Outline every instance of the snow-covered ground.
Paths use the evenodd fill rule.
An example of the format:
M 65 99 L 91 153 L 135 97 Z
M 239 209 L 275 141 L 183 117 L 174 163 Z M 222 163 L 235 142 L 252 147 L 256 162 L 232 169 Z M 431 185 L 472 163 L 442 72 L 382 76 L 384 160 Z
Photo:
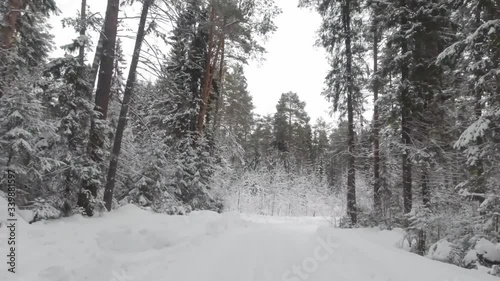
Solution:
M 78 216 L 53 221 L 18 225 L 18 257 L 17 274 L 6 274 L 6 264 L 2 261 L 1 280 L 44 281 L 165 281 L 287 281 L 309 280 L 360 281 L 460 281 L 499 280 L 494 277 L 478 272 L 435 261 L 409 253 L 396 247 L 402 236 L 401 231 L 383 231 L 371 229 L 346 230 L 330 228 L 326 218 L 280 218 L 250 215 L 228 214 L 221 215 L 213 212 L 195 212 L 187 216 L 171 216 L 156 214 L 128 205 L 102 217 L 89 219 Z M 5 241 L 6 229 L 4 225 L 0 230 L 1 241 Z M 1 256 L 5 258 L 6 243 L 2 242 Z

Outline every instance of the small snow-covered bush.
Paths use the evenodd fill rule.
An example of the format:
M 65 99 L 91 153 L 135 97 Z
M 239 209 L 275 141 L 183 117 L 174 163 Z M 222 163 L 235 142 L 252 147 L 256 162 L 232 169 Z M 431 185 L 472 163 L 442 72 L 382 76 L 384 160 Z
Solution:
M 459 265 L 462 263 L 461 252 L 458 246 L 451 242 L 450 243 L 447 239 L 443 239 L 431 245 L 426 256 L 431 259 L 452 264 Z
M 476 237 L 470 240 L 474 240 L 471 247 L 464 256 L 462 260 L 462 266 L 466 268 L 473 269 L 477 269 L 481 267 L 485 267 L 487 272 L 492 275 L 500 277 L 500 244 L 496 244 L 484 238 L 477 239 Z
M 38 199 L 35 199 L 31 208 L 33 212 L 33 218 L 31 222 L 29 223 L 33 222 L 50 219 L 55 219 L 59 218 L 63 216 L 63 212 L 55 207 L 54 208 L 53 202 L 40 198 L 36 198 Z
M 500 244 L 496 244 L 486 239 L 482 238 L 476 242 L 475 249 L 478 259 L 479 263 L 484 266 L 491 267 L 494 265 L 500 265 Z

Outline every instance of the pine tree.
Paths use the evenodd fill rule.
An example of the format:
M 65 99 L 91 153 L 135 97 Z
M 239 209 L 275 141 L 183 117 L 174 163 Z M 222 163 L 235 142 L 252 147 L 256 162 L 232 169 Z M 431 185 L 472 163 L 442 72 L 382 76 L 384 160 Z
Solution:
M 232 52 L 241 52 L 236 56 L 232 56 L 246 63 L 246 57 L 256 53 L 261 53 L 264 49 L 256 38 L 260 35 L 264 37 L 273 32 L 276 28 L 273 22 L 274 18 L 281 11 L 275 6 L 273 1 L 256 2 L 255 0 L 236 1 L 232 0 L 210 0 L 206 8 L 205 25 L 205 29 L 206 51 L 203 64 L 203 78 L 200 90 L 200 110 L 198 115 L 197 126 L 198 133 L 202 134 L 205 127 L 206 119 L 209 113 L 209 108 L 210 102 L 213 98 L 211 88 L 217 73 L 220 73 L 218 79 L 220 85 L 223 77 L 225 60 Z
M 208 139 L 200 136 L 196 130 L 196 120 L 198 120 L 201 83 L 203 75 L 202 68 L 203 63 L 202 59 L 206 49 L 205 33 L 205 26 L 202 24 L 205 16 L 197 1 L 187 2 L 188 8 L 179 18 L 170 38 L 172 48 L 166 62 L 166 75 L 158 84 L 164 95 L 161 100 L 155 108 L 159 112 L 158 116 L 166 116 L 160 120 L 156 121 L 166 136 L 164 145 L 170 147 L 170 154 L 168 158 L 172 160 L 173 170 L 172 178 L 168 184 L 174 191 L 178 200 L 193 208 L 216 208 L 210 195 L 211 178 L 214 172 L 216 155 L 211 151 Z
M 292 166 L 296 168 L 296 172 L 304 168 L 306 164 L 310 164 L 311 142 L 311 128 L 309 124 L 310 119 L 305 110 L 305 102 L 301 101 L 296 93 L 292 92 L 282 94 L 276 106 L 276 112 L 274 118 L 274 131 L 275 137 L 274 144 L 278 151 L 282 153 L 282 159 L 285 169 L 290 172 L 292 171 Z

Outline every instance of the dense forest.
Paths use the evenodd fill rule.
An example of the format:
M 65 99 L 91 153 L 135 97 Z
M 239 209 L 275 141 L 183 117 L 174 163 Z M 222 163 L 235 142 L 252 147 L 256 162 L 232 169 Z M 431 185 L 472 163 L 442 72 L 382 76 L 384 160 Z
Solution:
M 282 12 L 273 0 L 108 0 L 105 15 L 97 13 L 83 0 L 74 17 L 63 18 L 62 24 L 79 34 L 63 45 L 65 56 L 54 57 L 53 35 L 48 20 L 59 13 L 56 0 L 7 0 L 0 3 L 0 14 L 3 20 L 0 30 L 0 166 L 17 173 L 18 206 L 35 211 L 34 221 L 62 217 L 77 213 L 90 217 L 129 203 L 167 214 L 185 214 L 193 210 L 233 211 L 284 216 L 342 216 L 340 227 L 372 226 L 404 228 L 412 251 L 424 255 L 443 238 L 453 246 L 453 254 L 444 260 L 471 269 L 477 261 L 490 267 L 495 263 L 480 255 L 471 260 L 470 252 L 479 240 L 497 243 L 500 237 L 500 3 L 496 0 L 301 0 L 299 6 L 318 12 L 322 19 L 317 43 L 327 51 L 331 69 L 326 77 L 323 94 L 341 118 L 333 125 L 321 119 L 311 121 L 303 102 L 294 91 L 282 93 L 273 114 L 260 116 L 255 113 L 244 70 L 248 61 L 265 55 L 265 41 L 276 31 L 275 18 Z M 124 56 L 122 35 L 132 32 L 135 43 L 132 57 Z M 124 10 L 137 12 L 133 16 L 138 22 L 133 31 L 123 29 Z M 374 113 L 367 120 L 364 116 L 371 109 Z

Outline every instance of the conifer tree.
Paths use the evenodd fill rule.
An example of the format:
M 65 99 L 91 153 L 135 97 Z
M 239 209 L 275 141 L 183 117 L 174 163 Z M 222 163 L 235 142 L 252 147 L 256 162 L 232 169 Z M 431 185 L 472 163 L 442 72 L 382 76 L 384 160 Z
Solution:
M 285 169 L 289 172 L 302 170 L 309 164 L 311 159 L 311 128 L 309 124 L 309 117 L 305 110 L 305 103 L 301 101 L 296 93 L 292 92 L 282 94 L 276 106 L 276 112 L 274 118 L 274 122 L 275 146 L 282 155 L 282 159 Z
M 52 49 L 52 39 L 46 22 L 49 15 L 58 11 L 53 1 L 48 1 L 44 3 L 35 2 L 30 5 L 21 1 L 5 1 L 1 4 L 2 18 L 1 33 L 2 39 L 2 48 L 0 48 L 0 60 L 2 64 L 0 68 L 0 166 L 7 167 L 17 174 L 17 188 L 25 194 L 15 199 L 20 200 L 32 200 L 42 195 L 46 190 L 44 183 L 46 173 L 59 169 L 64 164 L 51 154 L 50 148 L 57 142 L 56 124 L 53 119 L 48 118 L 48 111 L 44 103 L 46 99 L 44 88 L 47 81 L 43 75 L 49 54 Z M 19 11 L 24 8 L 23 14 Z M 25 186 L 34 188 L 26 189 Z
M 90 159 L 93 163 L 87 168 L 93 171 L 90 176 L 84 179 L 82 185 L 82 190 L 79 195 L 78 201 L 78 205 L 86 210 L 86 215 L 93 216 L 93 208 L 91 203 L 97 196 L 99 186 L 102 184 L 102 178 L 103 162 L 105 155 L 104 146 L 106 142 L 106 134 L 105 134 L 107 119 L 114 63 L 115 46 L 117 34 L 118 22 L 119 0 L 108 0 L 103 32 L 104 37 L 103 46 L 103 54 L 102 54 L 95 98 L 95 115 L 92 119 L 87 151 Z
M 357 224 L 356 197 L 355 166 L 356 159 L 355 150 L 355 114 L 362 112 L 362 99 L 361 90 L 364 85 L 362 67 L 364 63 L 362 57 L 365 51 L 361 41 L 361 1 L 353 0 L 334 1 L 328 0 L 316 2 L 312 1 L 302 1 L 306 5 L 313 5 L 317 10 L 323 19 L 319 33 L 320 39 L 320 44 L 325 47 L 330 56 L 330 62 L 332 69 L 326 78 L 327 87 L 324 94 L 328 99 L 333 100 L 334 109 L 338 110 L 347 115 L 348 127 L 348 150 L 349 154 L 348 161 L 347 184 L 348 188 L 347 195 L 347 212 L 352 224 Z

